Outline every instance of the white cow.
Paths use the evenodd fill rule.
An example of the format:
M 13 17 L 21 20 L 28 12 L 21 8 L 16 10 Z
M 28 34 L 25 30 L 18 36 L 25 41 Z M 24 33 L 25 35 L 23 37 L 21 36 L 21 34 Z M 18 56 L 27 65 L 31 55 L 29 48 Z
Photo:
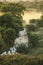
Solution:
M 10 49 L 7 54 L 7 55 L 11 55 Z
M 24 36 L 18 38 L 16 38 L 15 43 L 15 45 L 22 44 L 23 43 L 24 44 L 28 43 L 28 37 Z
M 11 54 L 12 53 L 16 52 L 16 51 L 15 47 L 11 48 L 10 49 Z
M 2 55 L 7 55 L 6 51 L 1 54 Z
M 26 29 L 24 28 L 25 29 L 19 32 L 19 36 L 22 36 L 27 35 Z

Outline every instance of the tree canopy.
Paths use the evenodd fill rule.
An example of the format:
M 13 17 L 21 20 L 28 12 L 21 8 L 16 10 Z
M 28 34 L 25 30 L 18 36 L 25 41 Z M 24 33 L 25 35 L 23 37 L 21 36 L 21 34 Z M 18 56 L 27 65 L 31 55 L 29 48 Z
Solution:
M 1 11 L 2 12 L 4 12 L 4 14 L 0 16 L 0 45 L 2 49 L 1 49 L 0 53 L 2 53 L 2 52 L 7 50 L 14 45 L 14 40 L 17 39 L 15 38 L 19 36 L 19 30 L 20 32 L 23 28 L 23 23 L 22 25 L 23 19 L 21 15 L 22 14 L 24 9 L 25 9 L 23 5 L 22 7 L 22 4 L 16 3 L 17 4 L 13 3 L 15 4 L 11 3 L 7 3 L 3 4 L 2 2 Z

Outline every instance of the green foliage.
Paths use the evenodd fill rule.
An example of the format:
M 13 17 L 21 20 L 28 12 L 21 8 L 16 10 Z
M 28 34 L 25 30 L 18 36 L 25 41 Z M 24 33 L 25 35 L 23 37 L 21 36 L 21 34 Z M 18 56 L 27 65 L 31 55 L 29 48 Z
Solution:
M 27 34 L 29 42 L 32 46 L 32 47 L 36 47 L 38 43 L 38 37 L 36 33 L 37 29 L 36 21 L 37 20 L 34 19 L 30 20 L 30 24 L 26 26 L 27 28 Z
M 0 26 L 3 27 L 1 26 L 6 27 L 11 27 L 11 25 L 14 21 L 14 20 L 12 16 L 8 14 L 3 14 L 5 15 L 0 16 Z
M 2 37 L 8 48 L 14 45 L 14 41 L 17 36 L 18 38 L 19 32 L 19 31 L 23 29 L 22 22 L 21 18 L 20 20 L 19 17 L 15 17 L 15 18 L 9 14 L 5 14 L 1 16 L 0 17 L 0 32 L 2 35 Z M 4 43 L 3 42 L 3 44 L 4 44 Z
M 0 37 L 0 53 L 5 51 L 5 44 L 4 40 Z
M 37 34 L 29 32 L 27 34 L 29 39 L 29 43 L 33 44 L 32 45 L 32 47 L 37 47 L 38 43 L 38 38 Z
M 15 38 L 19 36 L 19 30 L 20 32 L 23 28 L 23 24 L 22 26 L 23 19 L 21 15 L 23 12 L 25 8 L 22 4 L 18 3 L 14 4 L 16 3 L 1 3 L 0 5 L 1 9 L 0 7 L 1 12 L 4 12 L 4 14 L 0 16 L 0 33 L 2 37 L 3 41 L 2 48 L 5 49 L 5 52 L 7 48 L 7 50 L 14 45 L 14 40 L 17 39 Z M 0 51 L 1 54 L 3 52 L 1 51 Z M 5 47 L 3 46 L 5 43 Z M 1 41 L 1 43 L 2 43 L 2 42 Z M 1 46 L 1 45 L 0 44 L 0 46 Z
M 6 4 L 1 4 L 1 6 L 0 10 L 3 12 L 11 12 L 16 15 L 17 13 L 17 15 L 21 15 L 21 13 L 23 13 L 24 9 L 25 11 L 25 8 L 22 4 L 18 3 L 4 3 Z
M 41 42 L 40 40 L 43 40 L 43 34 L 42 33 L 43 33 L 43 16 L 41 17 L 41 19 L 32 19 L 32 20 L 30 20 L 30 24 L 29 25 L 27 25 L 27 35 L 28 35 L 28 39 L 30 44 L 31 43 L 32 44 L 32 47 L 37 47 L 39 45 L 40 46 L 40 43 L 42 44 L 43 42 Z M 39 41 L 40 41 L 40 42 Z M 43 46 L 43 45 L 42 46 Z
M 37 19 L 37 24 L 35 24 L 39 27 L 43 27 L 43 19 L 39 19 L 38 21 Z
M 29 40 L 30 38 L 30 43 L 32 43 L 32 46 L 35 47 L 37 46 L 38 42 L 38 36 L 35 34 L 31 34 Z
M 21 9 L 21 5 L 24 6 L 24 7 L 22 7 L 23 9 L 27 9 L 27 10 L 32 11 L 32 10 L 43 11 L 43 1 L 37 2 L 38 1 L 30 2 L 30 1 L 26 1 L 26 2 L 20 1 L 19 3 L 17 3 L 16 4 L 14 3 L 13 4 L 11 3 L 9 4 L 8 2 L 6 6 L 6 3 L 2 3 L 0 2 L 0 11 L 4 11 L 5 13 L 6 11 L 9 12 L 10 10 L 11 12 L 16 12 L 18 10 L 19 13 L 22 9 Z M 16 7 L 20 6 L 19 9 L 17 8 Z M 17 6 L 17 5 L 19 5 Z M 10 6 L 11 6 L 11 7 Z M 25 7 L 25 8 L 24 8 Z M 14 9 L 15 8 L 15 9 Z M 13 10 L 13 11 L 12 11 Z
M 43 65 L 43 55 L 34 56 L 30 56 L 21 54 L 16 54 L 16 53 L 13 55 L 8 56 L 10 55 L 7 56 L 0 56 L 0 65 Z
M 3 27 L 8 28 L 12 28 L 16 30 L 18 34 L 18 30 L 19 31 L 23 29 L 22 20 L 23 22 L 22 18 L 18 17 L 20 16 L 14 16 L 14 18 L 11 14 L 7 13 L 1 16 L 0 17 L 0 26 Z
M 14 29 L 10 28 L 8 28 L 8 30 L 7 28 L 3 34 L 3 38 L 5 42 L 8 47 L 8 48 L 14 45 L 14 41 L 16 37 L 16 33 Z
M 30 46 L 29 48 L 27 43 L 27 45 L 22 43 L 23 44 L 19 44 L 16 48 L 16 52 L 26 54 L 29 52 Z

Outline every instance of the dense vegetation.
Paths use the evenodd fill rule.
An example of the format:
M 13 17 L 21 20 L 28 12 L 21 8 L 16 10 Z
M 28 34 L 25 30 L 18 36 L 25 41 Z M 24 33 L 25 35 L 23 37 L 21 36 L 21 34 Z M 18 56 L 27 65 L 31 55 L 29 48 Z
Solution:
M 41 19 L 34 19 L 30 20 L 30 24 L 28 25 L 26 25 L 27 31 L 28 41 L 28 45 L 27 43 L 25 44 L 22 43 L 20 46 L 19 44 L 17 48 L 16 46 L 16 51 L 20 53 L 23 53 L 33 55 L 43 54 L 43 16 L 42 14 Z M 26 46 L 26 44 L 27 44 L 27 45 Z
M 8 56 L 10 55 L 6 56 L 0 56 L 0 65 L 43 65 L 43 55 L 35 56 L 29 56 L 21 54 L 17 54 L 15 53 L 14 55 Z
M 10 47 L 12 47 L 14 45 L 14 41 L 19 36 L 19 32 L 20 30 L 23 30 L 23 19 L 21 14 L 23 14 L 24 11 L 25 9 L 25 8 L 23 4 L 24 2 L 19 2 L 19 3 L 0 3 L 0 10 L 4 14 L 0 16 L 0 47 L 1 49 L 0 49 L 0 53 L 4 52 L 5 51 L 9 50 Z M 40 28 L 42 29 L 43 28 L 43 16 L 41 17 L 41 19 L 37 19 L 36 21 L 34 18 L 33 20 L 30 20 L 30 24 L 26 26 L 27 29 L 27 36 L 28 36 L 28 40 L 29 40 L 28 46 L 25 45 L 18 45 L 18 47 L 16 47 L 17 52 L 20 52 L 20 53 L 26 53 L 27 54 L 29 52 L 30 49 L 34 48 L 39 46 L 40 47 L 40 43 L 43 43 L 42 41 L 40 42 L 40 40 L 42 40 L 43 39 L 43 35 L 41 31 L 39 31 L 40 30 Z M 38 2 L 40 5 L 42 2 Z M 42 35 L 42 37 L 40 38 L 40 35 Z M 29 2 L 26 2 L 25 5 L 26 3 L 29 3 Z M 35 6 L 36 4 L 34 4 Z M 32 5 L 33 3 L 31 5 Z M 37 32 L 39 32 L 37 33 Z M 38 33 L 40 33 L 38 34 Z M 30 2 L 31 3 L 31 2 Z M 37 3 L 37 2 L 36 2 Z M 28 5 L 28 4 L 27 4 Z M 32 6 L 33 7 L 33 6 Z M 43 7 L 43 6 L 42 6 Z M 27 8 L 27 7 L 26 8 Z M 31 8 L 31 7 L 30 7 Z M 36 7 L 35 8 L 36 8 Z M 41 32 L 41 33 L 40 32 Z
M 43 65 L 43 15 L 42 15 L 40 19 L 34 19 L 30 20 L 30 24 L 25 26 L 27 30 L 28 42 L 28 44 L 23 44 L 23 43 L 17 46 L 15 46 L 16 50 L 17 53 L 14 53 L 14 55 L 2 55 L 4 56 L 0 55 L 0 65 Z M 27 9 L 31 8 L 35 9 L 39 9 L 42 13 L 43 9 L 43 4 L 42 6 L 43 2 L 34 2 L 36 3 L 28 2 L 27 0 L 27 3 L 26 1 L 24 5 L 24 2 L 16 3 L 0 3 L 0 12 L 1 12 L 4 14 L 0 16 L 0 54 L 5 51 L 7 51 L 11 48 L 9 47 L 13 47 L 14 43 L 14 41 L 18 36 L 19 38 L 19 31 L 23 30 L 23 19 L 21 13 L 22 15 L 25 9 L 25 5 L 26 7 Z M 40 5 L 39 8 L 37 8 L 38 4 Z M 23 55 L 26 54 L 28 55 Z M 36 56 L 31 56 L 34 55 Z M 41 53 L 42 55 L 40 55 Z M 19 54 L 20 53 L 22 54 Z
M 8 50 L 8 49 L 14 45 L 14 41 L 19 35 L 19 31 L 23 30 L 23 26 L 22 23 L 23 25 L 23 20 L 21 15 L 23 12 L 25 8 L 22 4 L 18 3 L 17 4 L 13 3 L 15 4 L 9 3 L 1 3 L 0 6 L 0 8 L 1 6 L 0 11 L 4 14 L 0 16 L 0 49 L 1 47 L 0 52 L 1 53 Z
M 26 1 L 26 2 L 21 1 L 19 3 L 22 4 L 24 7 L 23 8 L 25 7 L 27 10 L 32 11 L 32 10 L 37 10 L 37 11 L 40 11 L 43 12 L 43 1 L 38 1 L 38 0 L 35 0 L 34 2 Z M 12 8 L 13 11 L 17 8 L 15 6 L 13 6 L 14 8 L 12 8 L 12 3 L 10 3 L 10 5 L 8 6 L 9 3 L 7 3 L 7 7 L 10 7 L 10 9 L 7 8 L 7 9 L 5 10 L 6 7 L 6 4 L 5 3 L 2 3 L 0 2 L 0 9 L 1 11 L 5 11 L 6 12 L 6 11 L 11 11 L 11 8 Z M 23 10 L 21 8 L 18 8 L 18 13 L 20 10 Z M 14 5 L 14 3 L 13 4 Z M 16 4 L 15 4 L 16 5 Z M 11 7 L 10 6 L 11 6 Z M 15 8 L 15 9 L 14 8 Z M 16 11 L 15 11 L 16 12 Z
M 21 0 L 20 4 L 21 3 L 25 6 L 27 10 L 31 11 L 34 10 L 32 11 L 36 10 L 39 11 L 43 11 L 43 1 L 34 0 L 34 2 L 29 2 L 31 1 L 22 2 Z

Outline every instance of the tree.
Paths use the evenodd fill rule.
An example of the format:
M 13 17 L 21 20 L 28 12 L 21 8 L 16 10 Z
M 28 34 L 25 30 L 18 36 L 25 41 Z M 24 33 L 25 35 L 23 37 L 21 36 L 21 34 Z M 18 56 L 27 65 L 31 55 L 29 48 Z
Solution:
M 5 15 L 0 16 L 0 32 L 2 35 L 2 37 L 4 41 L 5 42 L 7 47 L 8 47 L 8 49 L 12 46 L 14 45 L 14 40 L 17 39 L 15 38 L 19 36 L 19 31 L 23 29 L 22 22 L 21 18 L 20 20 L 19 17 L 15 17 L 15 18 L 12 16 L 8 14 L 3 14 Z
M 14 41 L 16 37 L 16 33 L 14 29 L 13 28 L 9 28 L 5 30 L 3 35 L 3 39 L 8 47 L 8 48 L 13 46 L 14 45 Z
M 19 31 L 21 31 L 23 29 L 23 25 L 22 26 L 23 18 L 22 18 L 21 13 L 23 12 L 24 9 L 24 7 L 20 5 L 22 5 L 17 3 L 17 4 L 12 4 L 12 3 L 5 3 L 4 6 L 3 5 L 1 11 L 3 11 L 4 13 L 2 16 L 0 16 L 0 33 L 2 35 L 3 43 L 1 42 L 2 43 L 2 47 L 1 48 L 5 49 L 4 51 L 6 51 L 7 48 L 7 50 L 14 45 L 14 41 L 16 39 L 16 37 L 18 37 L 19 36 Z M 0 51 L 1 54 L 3 51 Z M 5 45 L 4 44 L 5 44 Z M 1 46 L 1 45 L 0 45 Z M 4 46 L 3 45 L 4 45 Z

